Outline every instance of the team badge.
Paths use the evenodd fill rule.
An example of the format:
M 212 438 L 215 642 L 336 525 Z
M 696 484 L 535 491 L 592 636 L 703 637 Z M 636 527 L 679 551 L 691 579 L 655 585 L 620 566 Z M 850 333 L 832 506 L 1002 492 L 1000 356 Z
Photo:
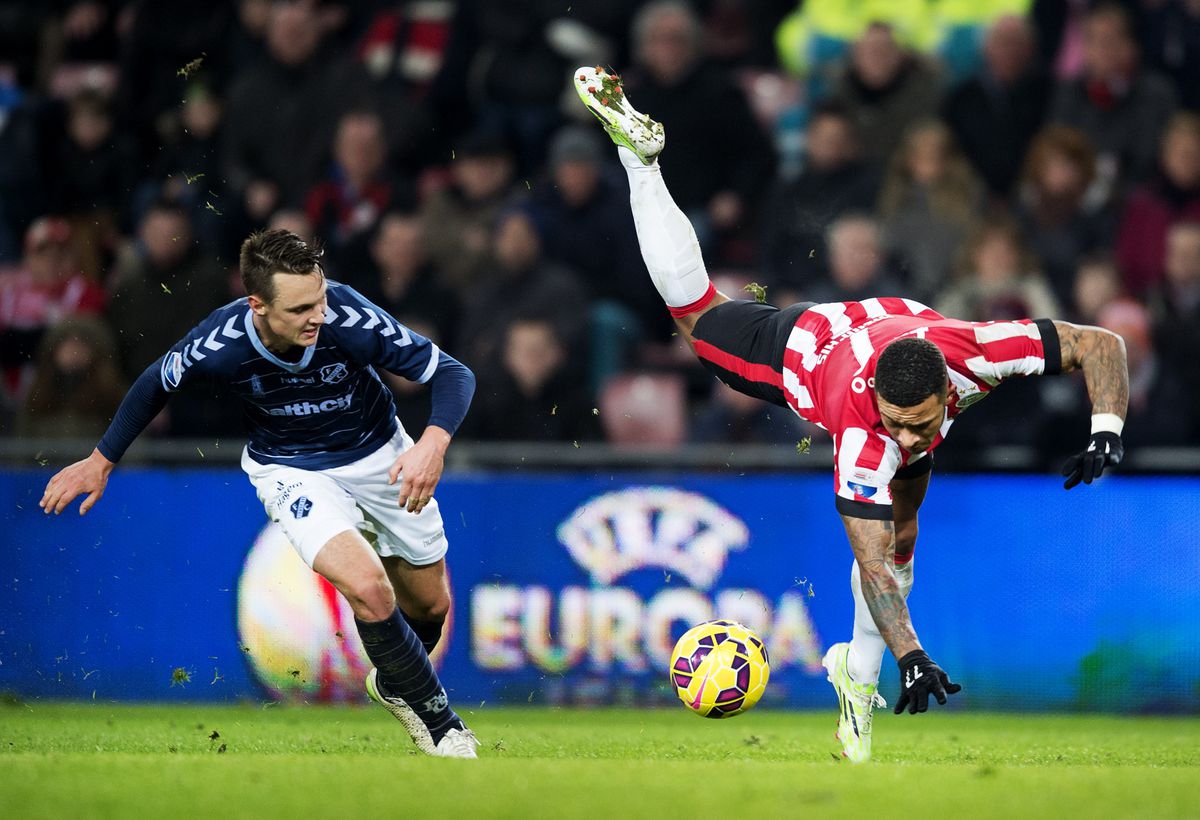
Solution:
M 182 354 L 179 352 L 173 352 L 163 361 L 162 370 L 164 380 L 168 387 L 173 389 L 179 387 L 182 378 L 183 370 Z
M 290 510 L 296 519 L 301 519 L 307 517 L 313 506 L 312 502 L 305 496 L 301 496 L 294 501 L 290 506 Z
M 323 382 L 330 384 L 336 384 L 344 380 L 349 374 L 348 369 L 344 363 L 337 363 L 335 364 L 327 365 L 320 368 L 320 376 Z

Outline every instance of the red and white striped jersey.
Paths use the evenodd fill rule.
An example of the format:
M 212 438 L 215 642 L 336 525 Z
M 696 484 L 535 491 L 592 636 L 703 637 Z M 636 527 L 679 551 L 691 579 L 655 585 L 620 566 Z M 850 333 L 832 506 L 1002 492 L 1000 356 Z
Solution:
M 958 413 L 982 398 L 1005 378 L 1046 373 L 1048 347 L 1052 373 L 1058 369 L 1059 352 L 1056 332 L 1050 320 L 971 322 L 945 318 L 923 304 L 903 298 L 873 298 L 858 302 L 816 304 L 801 313 L 790 333 L 782 363 L 783 388 L 789 404 L 799 416 L 830 431 L 835 446 L 835 482 L 839 512 L 859 517 L 891 518 L 889 483 L 897 471 L 925 456 L 903 451 L 884 429 L 874 393 L 874 375 L 879 354 L 892 341 L 908 335 L 926 339 L 938 346 L 946 359 L 951 397 L 942 426 L 928 451 L 940 445 Z

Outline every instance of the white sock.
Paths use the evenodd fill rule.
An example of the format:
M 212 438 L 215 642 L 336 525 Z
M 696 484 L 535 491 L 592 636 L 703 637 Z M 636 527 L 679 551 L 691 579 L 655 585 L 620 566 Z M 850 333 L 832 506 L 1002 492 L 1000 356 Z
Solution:
M 622 146 L 618 146 L 618 153 L 629 178 L 631 206 L 642 256 L 655 286 L 668 307 L 680 308 L 691 305 L 704 297 L 712 286 L 707 273 L 695 232 L 689 221 L 673 200 L 665 185 L 657 160 L 645 166 L 633 152 Z
M 856 560 L 852 565 L 851 584 L 855 605 L 853 634 L 847 660 L 848 671 L 854 682 L 862 684 L 877 684 L 886 645 L 875 623 L 861 590 L 860 570 Z M 894 569 L 903 596 L 906 601 L 913 585 L 913 560 Z

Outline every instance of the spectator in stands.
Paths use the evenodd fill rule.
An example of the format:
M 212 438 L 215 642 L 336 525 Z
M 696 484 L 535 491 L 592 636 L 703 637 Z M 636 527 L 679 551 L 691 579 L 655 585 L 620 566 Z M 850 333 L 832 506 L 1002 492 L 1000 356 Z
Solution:
M 117 365 L 116 347 L 112 332 L 102 320 L 92 317 L 66 318 L 53 326 L 44 336 L 39 347 L 36 373 L 16 424 L 17 435 L 36 437 L 71 437 L 96 438 L 104 433 L 125 393 L 128 385 L 121 379 Z
M 332 150 L 332 167 L 330 173 L 307 194 L 305 208 L 308 218 L 325 244 L 326 274 L 361 290 L 371 282 L 369 241 L 382 214 L 393 208 L 410 209 L 415 206 L 415 194 L 388 174 L 387 147 L 382 118 L 372 110 L 358 110 L 345 113 L 339 122 Z
M 358 62 L 320 51 L 322 33 L 313 3 L 274 3 L 266 29 L 266 55 L 239 77 L 230 90 L 225 130 L 224 168 L 231 192 L 237 196 L 251 225 L 261 225 L 277 207 L 301 205 L 305 194 L 321 175 L 322 165 L 342 112 L 371 106 L 366 75 Z
M 1195 411 L 1196 399 L 1194 392 L 1190 394 L 1179 370 L 1166 364 L 1154 348 L 1151 323 L 1147 309 L 1138 302 L 1123 299 L 1114 301 L 1102 309 L 1098 317 L 1098 325 L 1116 333 L 1124 339 L 1129 370 L 1129 403 L 1123 440 L 1142 446 L 1180 444 L 1200 444 L 1197 434 Z
M 514 317 L 504 330 L 498 366 L 482 369 L 471 412 L 459 435 L 469 438 L 522 441 L 571 441 L 594 440 L 602 437 L 599 420 L 592 411 L 595 405 L 585 388 L 580 373 L 571 367 L 567 346 L 560 335 L 557 320 L 534 315 Z
M 854 43 L 849 57 L 832 97 L 848 109 L 855 120 L 865 156 L 876 161 L 886 161 L 895 146 L 897 135 L 902 134 L 913 122 L 936 114 L 939 98 L 939 78 L 933 67 L 917 54 L 904 50 L 897 41 L 892 26 L 875 22 Z
M 963 82 L 950 93 L 944 104 L 942 113 L 966 156 L 994 196 L 1005 200 L 1012 195 L 1026 150 L 1044 120 L 1051 84 L 1035 59 L 1035 34 L 1028 20 L 1016 14 L 998 18 L 988 29 L 983 44 L 983 64 L 978 74 Z
M 491 260 L 486 266 L 487 276 L 472 289 L 467 300 L 456 349 L 462 351 L 463 361 L 480 373 L 497 360 L 505 330 L 517 316 L 537 315 L 553 323 L 556 334 L 572 356 L 580 354 L 586 325 L 588 292 L 584 284 L 574 272 L 545 258 L 539 226 L 530 208 L 512 207 L 499 217 L 492 237 Z
M 68 103 L 65 129 L 54 154 L 55 210 L 68 217 L 76 234 L 80 266 L 87 275 L 97 279 L 108 262 L 102 251 L 113 249 L 118 228 L 126 225 L 129 201 L 134 184 L 133 154 L 123 135 L 116 132 L 108 98 L 101 92 L 85 88 L 72 96 Z
M 1176 104 L 1176 94 L 1166 79 L 1139 66 L 1138 49 L 1129 12 L 1118 3 L 1107 0 L 1088 10 L 1083 25 L 1083 70 L 1081 76 L 1058 86 L 1052 106 L 1051 120 L 1083 130 L 1097 150 L 1099 182 L 1108 193 L 1105 201 L 1146 177 L 1152 170 L 1161 133 Z
M 661 300 L 651 284 L 640 253 L 628 203 L 629 191 L 623 175 L 607 174 L 600 134 L 593 128 L 569 124 L 553 136 L 549 152 L 549 179 L 535 190 L 534 204 L 543 224 L 546 257 L 575 271 L 584 279 L 593 299 L 590 313 L 592 332 L 590 375 L 593 388 L 598 389 L 608 377 L 631 366 L 638 344 L 643 341 L 663 342 L 670 338 L 669 314 L 662 310 Z M 598 253 L 597 241 L 603 244 Z
M 0 381 L 0 404 L 19 405 L 32 380 L 35 355 L 43 335 L 50 326 L 71 316 L 102 314 L 107 301 L 103 290 L 79 271 L 69 223 L 58 217 L 41 217 L 29 227 L 24 237 L 24 254 L 21 264 L 0 274 L 0 365 L 3 377 Z
M 1147 65 L 1169 77 L 1173 82 L 1183 107 L 1193 110 L 1200 110 L 1200 84 L 1196 81 L 1200 74 L 1200 2 L 1171 2 L 1163 0 L 1143 0 L 1139 3 L 1140 37 Z
M 164 136 L 163 125 L 171 123 L 172 115 L 192 84 L 202 82 L 222 98 L 226 95 L 230 82 L 249 66 L 235 66 L 234 54 L 238 35 L 237 19 L 242 8 L 258 5 L 265 11 L 266 3 L 262 0 L 256 4 L 240 0 L 214 3 L 209 0 L 173 0 L 167 3 L 151 2 L 128 3 L 118 0 L 125 8 L 122 14 L 128 24 L 122 43 L 118 92 L 116 97 L 126 132 L 135 143 L 140 163 L 152 164 Z M 209 181 L 215 183 L 220 175 L 214 175 Z
M 441 285 L 436 271 L 429 261 L 425 248 L 425 225 L 416 213 L 392 212 L 383 216 L 370 245 L 374 279 L 363 291 L 366 296 L 405 323 L 408 317 L 418 317 L 436 329 L 436 338 L 449 339 L 457 329 L 461 308 L 457 294 Z
M 625 75 L 625 86 L 642 110 L 655 111 L 655 117 L 672 136 L 672 162 L 662 164 L 663 174 L 676 202 L 691 220 L 702 246 L 718 260 L 724 252 L 719 241 L 738 229 L 754 225 L 761 193 L 769 183 L 774 169 L 774 150 L 750 108 L 745 96 L 727 72 L 703 58 L 701 24 L 689 5 L 681 0 L 657 0 L 640 9 L 633 22 L 634 65 Z
M 1121 279 L 1115 263 L 1110 257 L 1099 255 L 1082 258 L 1078 265 L 1074 283 L 1072 309 L 1069 313 L 1073 321 L 1080 324 L 1095 325 L 1100 311 L 1109 303 L 1123 296 Z
M 479 130 L 466 135 L 457 142 L 450 167 L 451 183 L 436 192 L 424 203 L 421 214 L 426 227 L 425 236 L 429 256 L 440 276 L 442 285 L 454 291 L 464 300 L 470 296 L 473 287 L 483 273 L 482 267 L 487 257 L 491 233 L 497 215 L 515 190 L 513 186 L 514 161 L 511 152 L 503 138 L 494 132 Z
M 1096 174 L 1096 157 L 1090 142 L 1081 131 L 1060 125 L 1050 125 L 1036 136 L 1029 150 L 1021 180 L 1017 216 L 1029 244 L 1060 302 L 1070 303 L 1076 266 L 1080 257 L 1108 246 L 1111 241 L 1112 213 L 1088 197 Z
M 983 187 L 956 145 L 948 127 L 936 120 L 923 120 L 911 125 L 892 158 L 880 197 L 878 211 L 884 229 L 886 250 L 897 262 L 914 298 L 931 299 L 951 277 L 955 256 L 978 219 L 983 197 Z
M 226 238 L 222 216 L 217 214 L 226 206 L 223 201 L 224 187 L 220 163 L 221 154 L 219 131 L 223 116 L 223 105 L 210 86 L 202 82 L 194 82 L 188 86 L 169 134 L 165 135 L 159 152 L 152 167 L 151 178 L 141 186 L 135 216 L 140 219 L 142 207 L 159 199 L 166 198 L 185 204 L 190 213 L 197 240 L 209 246 L 219 246 Z
M 1200 113 L 1180 112 L 1173 116 L 1163 136 L 1160 149 L 1158 171 L 1148 184 L 1133 193 L 1126 203 L 1122 216 L 1117 241 L 1117 256 L 1128 290 L 1135 295 L 1142 295 L 1161 280 L 1166 253 L 1166 237 L 1171 225 L 1180 221 L 1200 221 Z
M 904 291 L 899 279 L 886 268 L 880 227 L 877 221 L 867 215 L 847 214 L 834 221 L 827 230 L 826 243 L 829 249 L 830 280 L 800 288 L 798 298 L 783 297 L 785 301 L 812 301 L 821 302 L 856 301 L 872 297 L 889 296 L 900 296 Z
M 1155 341 L 1164 366 L 1182 377 L 1189 399 L 1192 441 L 1200 444 L 1200 358 L 1195 354 L 1200 348 L 1200 222 L 1180 222 L 1169 229 L 1163 281 L 1151 294 L 1150 304 L 1153 316 Z
M 846 108 L 827 103 L 814 109 L 807 129 L 805 162 L 802 171 L 794 179 L 778 181 L 769 195 L 763 213 L 764 230 L 760 255 L 768 284 L 791 289 L 801 288 L 828 274 L 825 232 L 834 220 L 846 213 L 871 211 L 875 205 L 880 185 L 879 166 L 863 161 L 855 124 Z
M 1059 305 L 1045 279 L 1036 268 L 1036 261 L 1022 243 L 1019 228 L 1013 221 L 990 219 L 978 227 L 964 249 L 964 262 L 958 281 L 943 293 L 933 307 L 944 316 L 970 321 L 1008 320 L 1032 317 L 1052 317 L 1060 315 Z
M 696 415 L 690 427 L 689 440 L 695 443 L 785 443 L 796 444 L 807 435 L 811 436 L 810 427 L 788 409 L 774 406 L 735 390 L 719 381 L 714 381 L 711 397 Z
M 231 299 L 224 270 L 195 242 L 186 210 L 179 204 L 164 200 L 156 203 L 147 211 L 140 226 L 138 249 L 119 263 L 110 285 L 114 292 L 108 315 L 115 330 L 125 378 L 131 381 L 210 312 Z

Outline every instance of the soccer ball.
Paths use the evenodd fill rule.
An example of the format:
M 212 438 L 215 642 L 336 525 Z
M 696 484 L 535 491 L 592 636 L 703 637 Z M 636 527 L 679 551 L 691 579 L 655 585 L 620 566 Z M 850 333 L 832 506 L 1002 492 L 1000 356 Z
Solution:
M 766 647 L 754 632 L 741 624 L 727 620 L 712 620 L 696 626 L 684 633 L 676 644 L 671 659 L 670 679 L 683 704 L 700 716 L 711 718 L 724 718 L 738 715 L 754 706 L 762 696 L 769 678 L 769 659 Z

